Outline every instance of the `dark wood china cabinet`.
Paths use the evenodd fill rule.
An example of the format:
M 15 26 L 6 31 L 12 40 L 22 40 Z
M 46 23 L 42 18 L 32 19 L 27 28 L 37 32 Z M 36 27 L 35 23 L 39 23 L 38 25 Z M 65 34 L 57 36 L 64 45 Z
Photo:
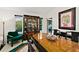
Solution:
M 40 28 L 39 23 L 40 17 L 38 16 L 24 15 L 24 33 L 25 33 L 29 35 L 29 34 L 33 34 L 39 32 L 40 31 L 39 26 Z

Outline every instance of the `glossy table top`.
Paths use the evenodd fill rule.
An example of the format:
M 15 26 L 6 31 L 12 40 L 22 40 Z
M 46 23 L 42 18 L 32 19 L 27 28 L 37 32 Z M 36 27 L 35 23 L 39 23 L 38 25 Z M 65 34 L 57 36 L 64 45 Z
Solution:
M 75 42 L 71 41 L 71 39 L 66 40 L 64 37 L 60 37 L 60 39 L 57 35 L 57 39 L 53 40 L 46 39 L 48 38 L 46 36 L 48 35 L 44 33 L 36 33 L 38 34 L 34 34 L 33 37 L 36 38 L 34 39 L 38 41 L 41 46 L 45 48 L 48 52 L 78 52 L 79 50 L 79 44 Z

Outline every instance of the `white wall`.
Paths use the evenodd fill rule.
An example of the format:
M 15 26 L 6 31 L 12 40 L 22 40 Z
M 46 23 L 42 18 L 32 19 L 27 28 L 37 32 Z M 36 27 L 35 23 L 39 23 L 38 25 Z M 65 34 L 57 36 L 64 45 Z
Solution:
M 76 31 L 79 31 L 79 7 L 77 7 L 76 10 Z
M 8 12 L 6 16 L 6 12 L 5 15 L 0 14 L 1 17 L 0 18 L 0 28 L 1 26 L 0 31 L 0 35 L 3 36 L 3 21 L 1 21 L 2 19 L 6 20 L 4 22 L 4 35 L 5 37 L 4 36 L 5 42 L 6 44 L 7 40 L 6 42 L 7 38 L 7 33 L 10 31 L 15 31 L 15 23 L 14 16 L 8 15 Z
M 58 22 L 58 13 L 65 10 L 72 8 L 73 7 L 55 7 L 57 8 L 53 8 L 53 10 L 48 14 L 45 16 L 48 18 L 52 17 L 53 18 L 52 21 L 53 21 L 52 24 L 53 22 L 52 28 L 54 29 L 58 29 L 58 25 L 59 27 Z M 76 10 L 76 31 L 79 31 L 79 7 L 77 7 Z M 65 30 L 61 29 L 59 29 L 63 31 L 67 31 L 67 30 L 63 29 Z M 46 23 L 45 22 L 43 26 L 48 24 Z M 46 27 L 43 28 L 46 29 Z M 44 30 L 45 32 L 47 31 L 45 30 Z M 68 32 L 69 31 L 71 30 L 68 30 Z
M 5 21 L 5 44 L 7 41 L 7 35 L 9 31 L 15 31 L 16 27 L 15 28 L 16 23 L 15 25 L 15 19 L 14 15 L 37 15 L 38 17 L 38 14 L 35 14 L 31 12 L 30 13 L 22 11 L 14 11 L 10 10 L 12 11 L 8 10 L 0 9 L 0 36 L 4 35 L 3 34 L 3 26 L 2 19 L 6 20 Z
M 43 33 L 47 33 L 47 19 L 45 18 L 43 18 L 42 23 L 42 31 Z

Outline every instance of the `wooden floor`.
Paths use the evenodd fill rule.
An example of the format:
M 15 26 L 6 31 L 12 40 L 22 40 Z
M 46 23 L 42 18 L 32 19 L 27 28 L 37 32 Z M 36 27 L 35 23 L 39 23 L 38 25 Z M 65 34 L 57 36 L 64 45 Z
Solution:
M 46 34 L 40 33 L 42 34 L 39 33 L 32 36 L 36 39 L 34 40 L 37 40 L 38 41 L 40 45 L 44 47 L 48 52 L 79 52 L 79 44 L 75 42 L 74 42 L 69 39 L 68 40 L 63 37 L 59 38 L 58 36 L 57 39 L 55 41 L 51 40 L 49 40 L 46 38 Z

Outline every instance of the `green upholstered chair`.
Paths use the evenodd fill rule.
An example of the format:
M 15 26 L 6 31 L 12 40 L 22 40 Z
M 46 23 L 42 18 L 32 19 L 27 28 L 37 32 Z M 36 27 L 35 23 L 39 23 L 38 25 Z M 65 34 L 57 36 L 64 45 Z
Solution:
M 22 39 L 23 35 L 22 34 L 18 34 L 18 32 L 16 31 L 14 32 L 8 32 L 7 39 L 7 41 L 8 45 L 10 41 L 11 42 L 11 46 L 13 46 L 13 43 L 19 40 L 22 40 L 23 43 L 23 37 Z

